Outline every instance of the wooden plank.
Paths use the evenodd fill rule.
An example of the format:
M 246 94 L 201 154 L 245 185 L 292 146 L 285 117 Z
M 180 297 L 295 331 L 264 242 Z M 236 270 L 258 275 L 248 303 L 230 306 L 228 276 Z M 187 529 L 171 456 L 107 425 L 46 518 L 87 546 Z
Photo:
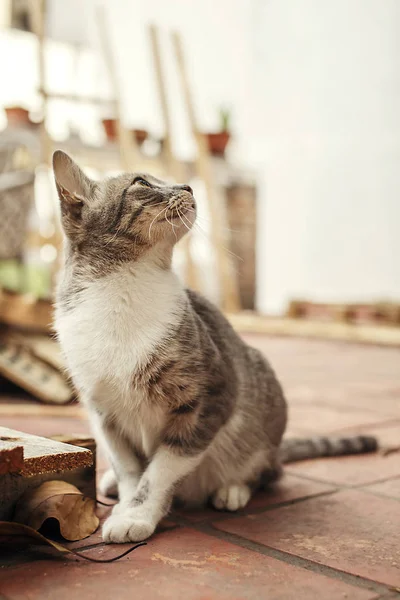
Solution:
M 254 310 L 255 306 L 256 284 L 256 238 L 257 234 L 256 219 L 256 189 L 254 185 L 243 184 L 238 182 L 228 186 L 227 191 L 228 223 L 231 230 L 229 247 L 234 255 L 232 259 L 238 275 L 238 282 L 241 301 L 241 305 L 244 310 Z
M 237 314 L 225 314 L 233 326 L 239 333 L 252 333 L 281 336 L 288 336 L 323 339 L 398 347 L 400 347 L 400 327 L 362 325 L 334 322 L 324 322 L 282 318 L 267 317 L 250 312 L 242 312 Z
M 91 96 L 80 95 L 69 93 L 64 93 L 44 90 L 44 89 L 37 90 L 46 98 L 65 100 L 72 102 L 90 104 L 98 106 L 115 106 L 115 99 L 110 97 L 110 99 Z
M 229 256 L 224 247 L 224 232 L 226 232 L 226 208 L 224 211 L 224 198 L 218 192 L 213 180 L 207 143 L 205 135 L 199 131 L 195 113 L 185 61 L 181 38 L 178 32 L 172 32 L 172 38 L 175 54 L 191 128 L 197 145 L 196 166 L 197 171 L 204 183 L 206 189 L 211 219 L 211 240 L 216 258 L 218 279 L 221 291 L 222 309 L 231 312 L 238 312 L 240 308 L 240 302 L 239 291 L 235 271 Z
M 35 299 L 29 295 L 18 294 L 10 292 L 4 290 L 0 290 L 0 322 L 20 328 L 26 328 L 32 331 L 45 333 L 51 331 L 52 317 L 52 304 L 48 301 Z
M 24 333 L 18 332 L 14 329 L 5 332 L 1 336 L 9 341 L 13 341 L 18 344 L 24 346 L 38 358 L 52 367 L 62 372 L 65 370 L 65 362 L 62 356 L 61 350 L 59 345 L 55 339 L 48 336 L 25 332 Z
M 164 140 L 163 153 L 167 168 L 170 174 L 175 178 L 176 182 L 181 183 L 185 181 L 185 172 L 184 165 L 177 160 L 172 150 L 171 135 L 171 121 L 167 95 L 166 85 L 162 65 L 158 29 L 155 25 L 149 26 L 149 32 L 158 91 L 161 106 L 161 110 L 164 123 Z M 199 289 L 199 283 L 194 262 L 191 253 L 191 242 L 190 235 L 185 235 L 179 244 L 183 251 L 185 259 L 185 272 L 184 279 L 187 286 L 193 289 Z
M 37 52 L 39 87 L 40 91 L 46 88 L 45 41 L 45 32 L 46 10 L 47 0 L 32 0 L 29 4 L 31 15 L 33 33 L 37 36 Z M 41 147 L 41 163 L 50 166 L 52 154 L 52 141 L 46 129 L 47 98 L 42 95 L 42 107 L 43 117 L 40 125 Z
M 19 403 L 15 401 L 11 403 L 0 403 L 0 416 L 5 417 L 17 417 L 21 416 L 26 417 L 54 417 L 77 418 L 84 420 L 86 420 L 86 414 L 84 409 L 77 404 L 73 405 L 45 405 L 32 401 L 28 403 L 26 402 Z
M 21 471 L 21 475 L 27 477 L 48 473 L 63 472 L 81 467 L 91 466 L 93 463 L 93 457 L 91 451 L 86 449 L 76 447 L 68 444 L 6 428 L 0 426 L 0 450 L 8 450 L 17 447 L 22 447 L 24 454 L 24 462 Z
M 86 495 L 95 498 L 95 473 L 93 452 L 89 449 L 79 447 L 53 440 L 27 434 L 22 432 L 0 427 L 0 451 L 23 447 L 24 459 L 23 465 L 19 473 L 12 473 L 0 474 L 0 520 L 10 520 L 14 512 L 15 505 L 20 497 L 28 490 L 36 487 L 45 481 L 57 479 L 67 481 L 75 485 Z
M 136 170 L 136 164 L 138 163 L 139 149 L 135 136 L 124 126 L 122 119 L 122 111 L 121 92 L 119 82 L 117 75 L 117 67 L 112 49 L 110 36 L 106 21 L 104 6 L 99 6 L 97 10 L 97 18 L 100 40 L 102 46 L 105 63 L 107 67 L 110 79 L 115 95 L 115 115 L 118 134 L 118 141 L 122 168 L 127 171 Z
M 20 473 L 23 467 L 24 457 L 23 446 L 16 446 L 9 448 L 4 448 L 0 450 L 0 475 L 4 475 L 10 473 Z
M 41 400 L 53 404 L 63 404 L 70 401 L 73 398 L 74 392 L 61 373 L 38 358 L 22 345 L 6 339 L 0 336 L 0 374 Z
M 96 499 L 96 442 L 92 436 L 77 434 L 60 434 L 62 435 L 52 436 L 51 439 L 71 445 L 90 450 L 92 452 L 93 460 L 93 464 L 88 466 L 80 467 L 64 474 L 63 479 L 73 484 L 86 496 Z

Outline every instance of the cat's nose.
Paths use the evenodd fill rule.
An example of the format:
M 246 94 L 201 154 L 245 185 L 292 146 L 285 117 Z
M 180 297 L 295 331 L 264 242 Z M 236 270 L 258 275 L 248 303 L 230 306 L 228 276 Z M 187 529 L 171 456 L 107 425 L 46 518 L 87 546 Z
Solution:
M 182 185 L 175 186 L 180 190 L 186 191 L 188 192 L 192 195 L 193 195 L 193 191 L 191 187 L 189 185 L 185 184 L 180 184 Z

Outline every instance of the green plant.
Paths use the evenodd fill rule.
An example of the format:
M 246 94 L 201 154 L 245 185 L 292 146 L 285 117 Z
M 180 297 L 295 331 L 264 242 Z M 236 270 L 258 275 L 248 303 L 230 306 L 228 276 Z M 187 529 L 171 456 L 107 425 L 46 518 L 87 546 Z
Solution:
M 229 132 L 230 128 L 231 114 L 230 110 L 225 108 L 220 108 L 219 112 L 220 116 L 220 123 L 221 131 L 225 132 Z

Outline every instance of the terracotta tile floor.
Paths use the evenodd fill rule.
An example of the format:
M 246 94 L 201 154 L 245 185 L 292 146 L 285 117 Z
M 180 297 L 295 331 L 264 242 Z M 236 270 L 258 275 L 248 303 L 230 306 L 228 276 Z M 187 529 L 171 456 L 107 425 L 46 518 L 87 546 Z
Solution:
M 58 600 L 79 598 L 83 600 L 158 599 L 210 600 L 269 599 L 273 600 L 332 599 L 364 600 L 400 598 L 400 453 L 306 461 L 289 466 L 282 481 L 270 492 L 257 494 L 245 511 L 234 515 L 210 510 L 173 513 L 147 545 L 116 562 L 108 564 L 91 563 L 78 558 L 54 558 L 44 551 L 32 548 L 17 552 L 0 547 L 0 600 Z M 246 339 L 266 353 L 284 384 L 291 409 L 289 432 L 296 435 L 363 432 L 375 434 L 383 445 L 400 445 L 400 350 L 318 341 L 250 335 Z M 85 417 L 52 408 L 52 415 L 32 416 L 0 415 L 2 425 L 44 435 L 89 431 Z M 95 558 L 110 558 L 129 546 L 104 546 L 99 532 L 72 546 Z M 109 508 L 99 507 L 100 520 L 106 519 Z M 99 474 L 107 467 L 100 455 Z

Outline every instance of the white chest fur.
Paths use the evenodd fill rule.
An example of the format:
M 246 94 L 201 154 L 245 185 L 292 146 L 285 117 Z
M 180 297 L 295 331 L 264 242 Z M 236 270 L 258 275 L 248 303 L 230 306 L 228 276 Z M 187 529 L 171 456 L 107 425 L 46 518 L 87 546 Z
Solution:
M 170 328 L 178 325 L 182 315 L 182 309 L 185 299 L 182 287 L 177 278 L 170 270 L 163 270 L 152 265 L 138 264 L 122 266 L 119 271 L 108 275 L 89 284 L 88 288 L 81 292 L 75 308 L 66 311 L 57 307 L 55 324 L 60 342 L 67 361 L 70 372 L 83 397 L 92 395 L 103 383 L 109 391 L 114 390 L 112 401 L 124 402 L 131 389 L 133 375 L 136 369 L 145 364 L 158 346 L 166 337 Z

